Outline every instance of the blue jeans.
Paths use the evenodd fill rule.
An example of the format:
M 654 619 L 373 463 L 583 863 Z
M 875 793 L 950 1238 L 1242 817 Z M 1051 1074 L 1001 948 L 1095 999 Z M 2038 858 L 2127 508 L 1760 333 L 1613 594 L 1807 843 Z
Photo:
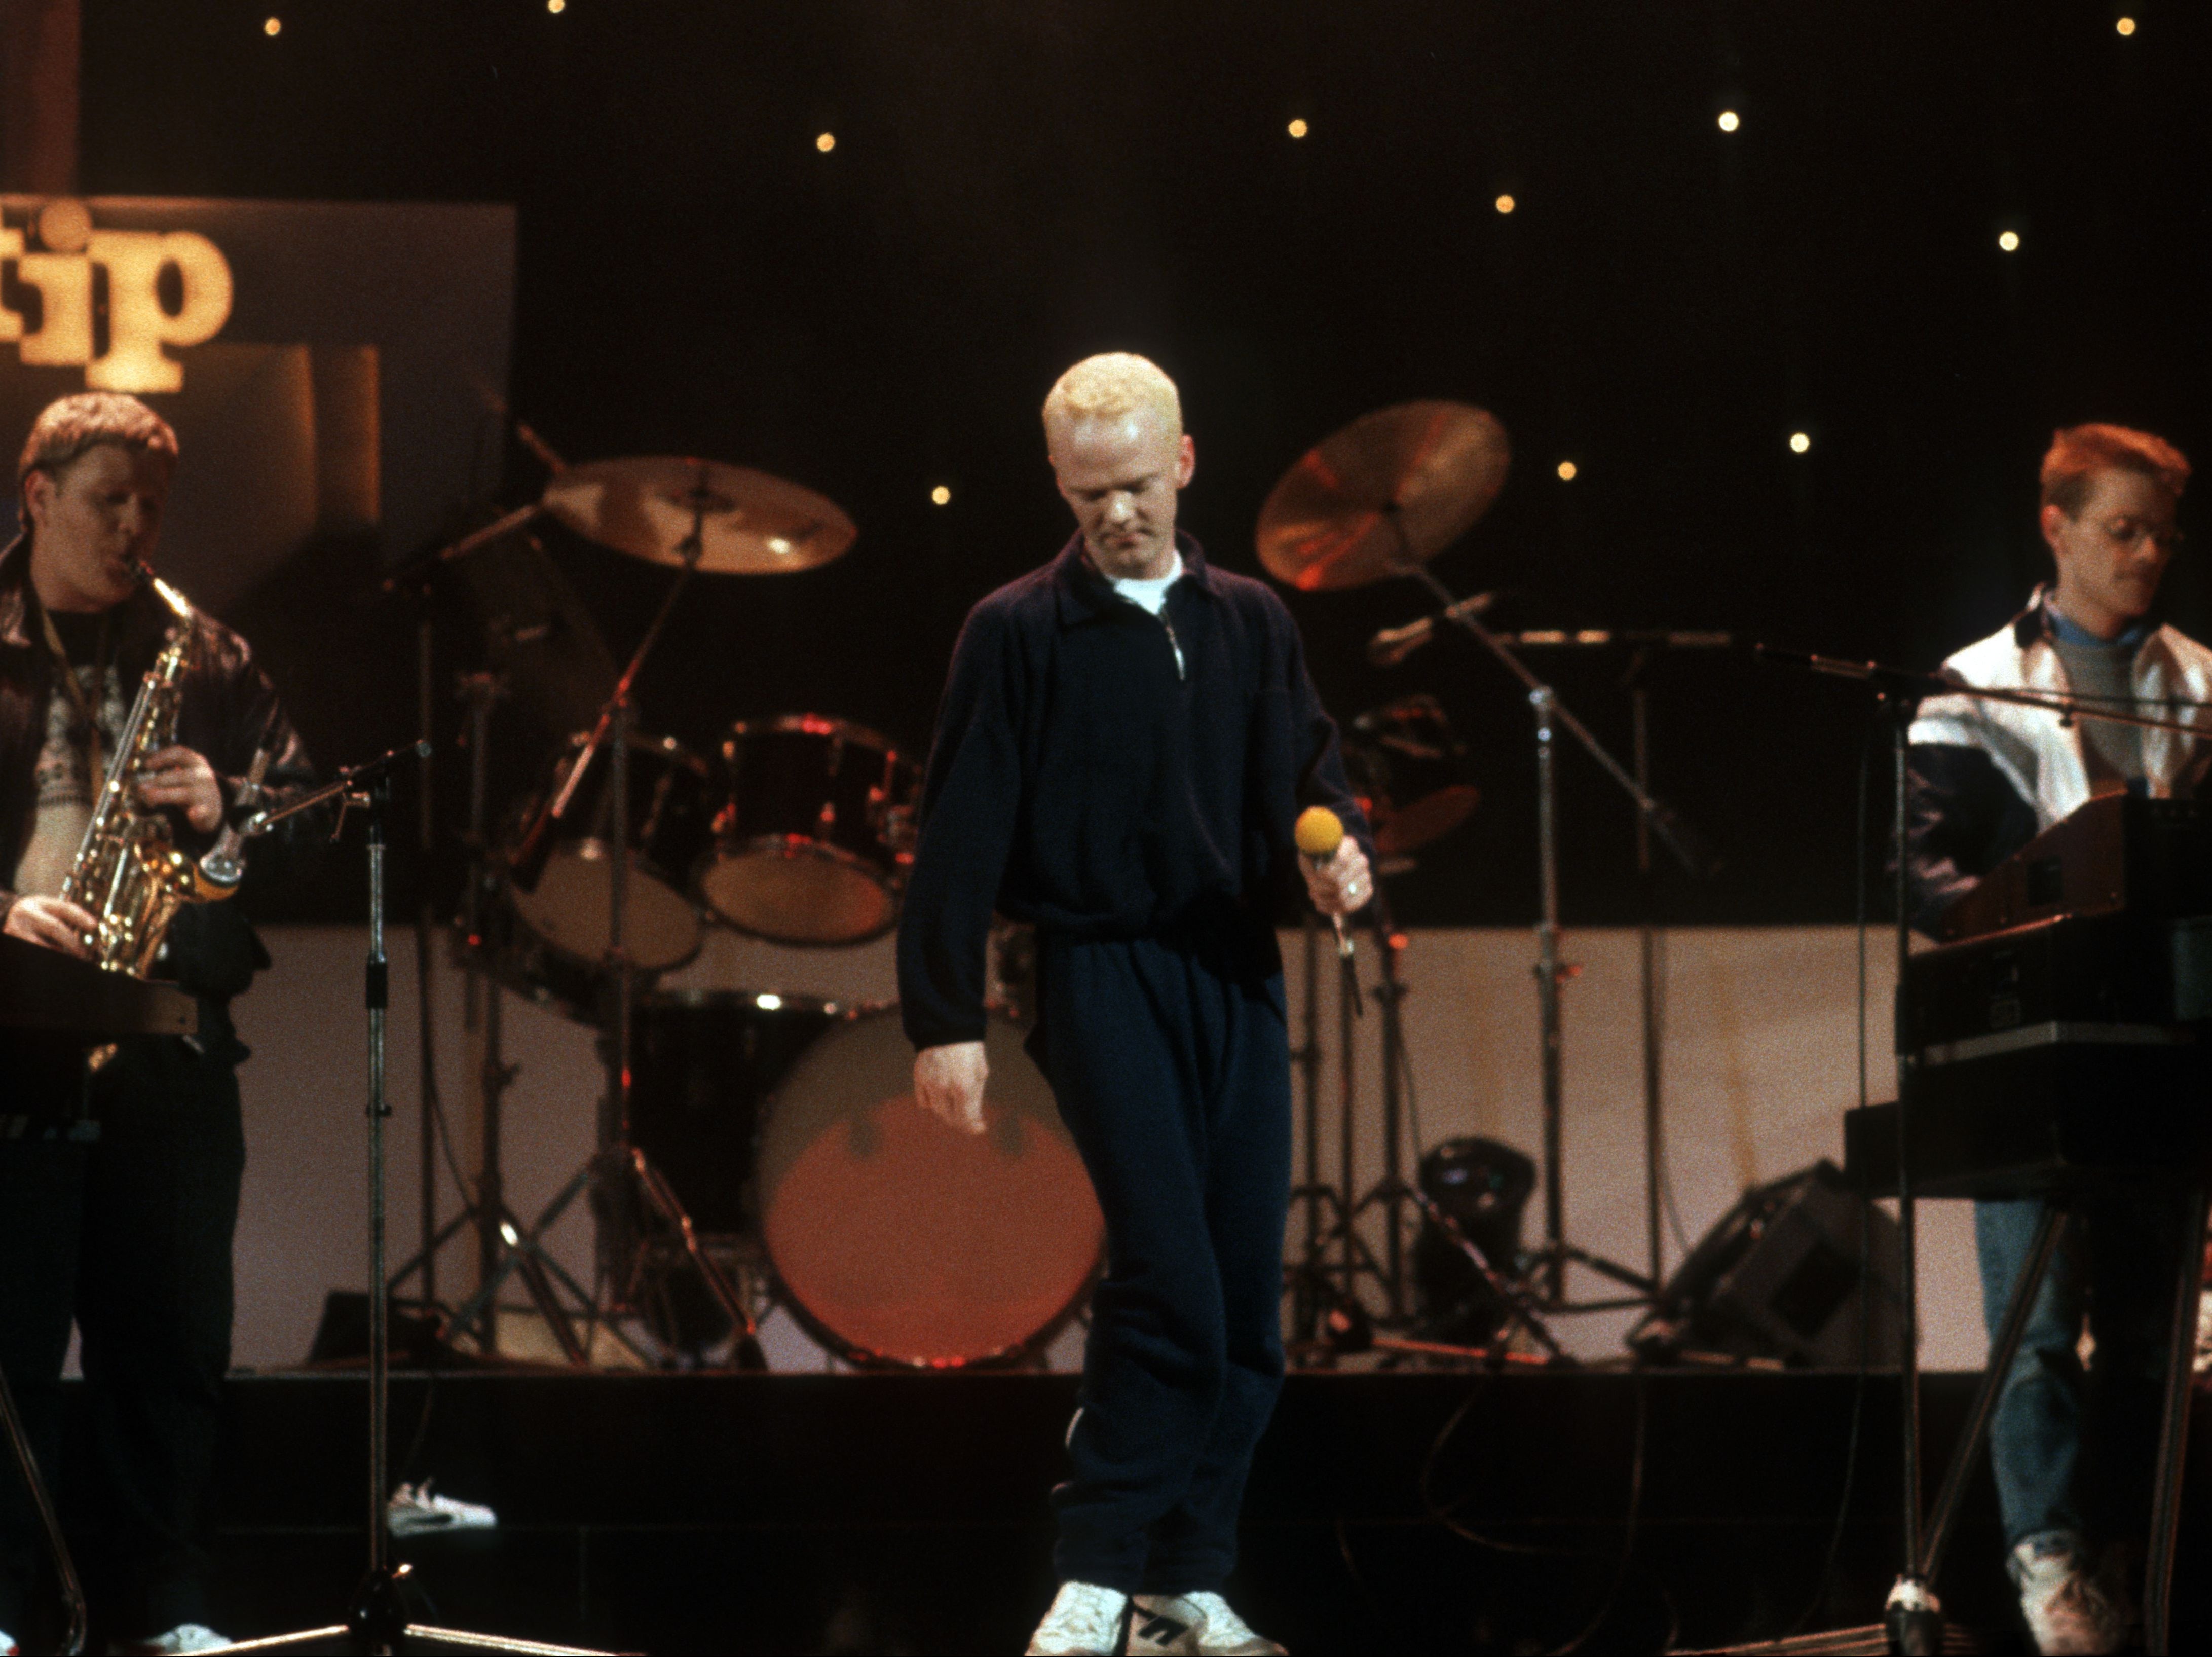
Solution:
M 2142 1532 L 2147 1518 L 2185 1202 L 2179 1197 L 2140 1193 L 2077 1204 L 2035 1301 L 2019 1352 L 2002 1386 L 1990 1429 L 1990 1456 L 2008 1544 L 2063 1536 L 2102 1542 Z M 1977 1202 L 1976 1237 L 1986 1328 L 1994 1344 L 2045 1203 L 2032 1199 Z M 2076 1350 L 2086 1314 L 2095 1349 L 2086 1374 Z

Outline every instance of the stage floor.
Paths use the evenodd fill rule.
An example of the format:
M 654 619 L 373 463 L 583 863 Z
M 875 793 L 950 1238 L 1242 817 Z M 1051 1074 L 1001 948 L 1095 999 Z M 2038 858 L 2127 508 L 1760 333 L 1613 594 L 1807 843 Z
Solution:
M 480 1372 L 397 1377 L 392 1394 L 393 1474 L 496 1509 L 498 1529 L 402 1542 L 435 1620 L 448 1625 L 656 1654 L 1018 1653 L 1051 1589 L 1048 1488 L 1058 1474 L 1076 1380 L 1067 1375 L 623 1375 Z M 1235 1596 L 1251 1620 L 1300 1654 L 1539 1652 L 1563 1643 L 1601 1615 L 1585 1651 L 1657 1651 L 1874 1620 L 1894 1568 L 1899 1501 L 1895 1378 L 1868 1380 L 1850 1508 L 1826 1597 L 1814 1605 L 1844 1483 L 1857 1380 L 1847 1373 L 1650 1372 L 1474 1375 L 1445 1373 L 1293 1374 L 1252 1473 Z M 366 1385 L 356 1374 L 234 1377 L 219 1516 L 216 1624 L 236 1638 L 325 1623 L 343 1610 L 364 1563 Z M 2014 1639 L 1987 1474 L 1978 1479 L 1939 1591 L 1955 1615 L 1992 1646 Z M 1975 1377 L 1929 1376 L 1923 1418 L 1932 1457 L 1948 1453 Z M 2201 1397 L 2183 1560 L 2206 1535 L 2209 1413 Z M 2184 1564 L 2177 1635 L 2212 1638 L 2212 1590 Z

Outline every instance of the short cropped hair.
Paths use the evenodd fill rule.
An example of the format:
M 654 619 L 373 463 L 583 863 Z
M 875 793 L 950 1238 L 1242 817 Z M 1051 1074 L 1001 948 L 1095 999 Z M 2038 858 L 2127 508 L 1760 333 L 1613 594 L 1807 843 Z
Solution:
M 173 469 L 179 455 L 178 438 L 169 423 L 137 399 L 122 393 L 92 392 L 66 396 L 49 405 L 35 419 L 18 460 L 18 491 L 33 471 L 57 475 L 91 448 L 108 443 L 158 457 Z
M 2108 470 L 2127 471 L 2154 478 L 2179 500 L 2192 472 L 2189 461 L 2174 446 L 2154 435 L 2114 424 L 2092 423 L 2057 429 L 2040 467 L 2041 503 L 2057 506 L 2069 517 L 2078 516 L 2087 499 L 2096 473 Z
M 1149 359 L 1133 354 L 1119 352 L 1091 356 L 1068 369 L 1053 386 L 1041 411 L 1048 437 L 1055 420 L 1116 419 L 1139 411 L 1150 410 L 1163 413 L 1178 438 L 1183 430 L 1179 393 L 1174 381 Z

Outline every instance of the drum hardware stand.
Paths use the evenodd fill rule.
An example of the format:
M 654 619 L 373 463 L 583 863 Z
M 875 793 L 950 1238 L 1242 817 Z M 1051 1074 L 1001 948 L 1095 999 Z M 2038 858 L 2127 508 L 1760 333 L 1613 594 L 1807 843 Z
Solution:
M 478 1354 L 495 1357 L 499 1350 L 497 1291 L 510 1271 L 520 1276 L 532 1303 L 568 1362 L 580 1366 L 588 1361 L 585 1347 L 574 1328 L 576 1316 L 589 1316 L 593 1299 L 541 1244 L 542 1223 L 526 1236 L 505 1200 L 501 1167 L 504 1094 L 520 1070 L 502 1058 L 503 991 L 482 965 L 483 899 L 489 878 L 486 829 L 490 708 L 506 691 L 500 674 L 481 672 L 459 675 L 459 695 L 469 706 L 464 740 L 470 753 L 469 816 L 465 840 L 469 858 L 463 901 L 465 1027 L 482 1034 L 482 1057 L 478 1075 L 483 1112 L 480 1130 L 481 1172 L 473 1200 L 428 1238 L 422 1251 L 393 1273 L 389 1288 L 402 1282 L 465 1228 L 477 1229 L 477 1291 L 449 1319 L 449 1328 L 473 1331 Z
M 1320 1131 L 1322 1071 L 1326 1057 L 1321 1041 L 1318 996 L 1321 973 L 1318 915 L 1307 906 L 1302 915 L 1303 975 L 1302 1040 L 1290 1056 L 1300 1076 L 1304 1106 L 1301 1131 L 1305 1180 L 1292 1189 L 1291 1201 L 1304 1209 L 1304 1240 L 1299 1265 L 1287 1273 L 1293 1293 L 1292 1327 L 1297 1342 L 1310 1345 L 1317 1339 L 1323 1309 L 1318 1289 L 1327 1286 L 1322 1267 L 1322 1240 L 1342 1224 L 1343 1203 L 1338 1189 L 1320 1179 Z M 1324 1233 L 1323 1208 L 1334 1214 L 1334 1221 Z
M 1322 1073 L 1326 1057 L 1320 1038 L 1319 990 L 1322 937 L 1318 916 L 1309 908 L 1303 917 L 1304 991 L 1304 1039 L 1291 1057 L 1302 1075 L 1305 1106 L 1303 1134 L 1306 1181 L 1292 1189 L 1291 1201 L 1305 1206 L 1305 1241 L 1299 1264 L 1286 1273 L 1294 1295 L 1292 1325 L 1296 1339 L 1310 1346 L 1319 1339 L 1322 1324 L 1338 1325 L 1343 1306 L 1359 1311 L 1356 1288 L 1361 1276 L 1384 1278 L 1384 1270 L 1353 1224 L 1356 1060 L 1352 1021 L 1361 993 L 1354 959 L 1343 955 L 1338 1013 L 1340 1075 L 1340 1168 L 1336 1182 L 1322 1180 L 1320 1133 Z M 1333 1247 L 1338 1258 L 1332 1265 L 1327 1257 Z
M 436 1280 L 437 1254 L 459 1228 L 436 1226 L 437 1122 L 432 963 L 435 921 L 430 870 L 436 847 L 431 745 L 434 742 L 435 627 L 431 603 L 439 571 L 523 527 L 543 509 L 535 503 L 502 515 L 445 546 L 416 554 L 383 577 L 376 589 L 387 597 L 407 592 L 416 608 L 416 684 L 420 759 L 417 809 L 417 911 L 414 928 L 420 1036 L 418 1049 L 420 1249 L 386 1287 L 388 1293 L 410 1275 L 421 1274 L 421 1305 L 441 1310 Z
M 1402 548 L 1400 572 L 1421 584 L 1444 606 L 1443 613 L 1487 649 L 1526 689 L 1534 725 L 1537 764 L 1540 912 L 1537 929 L 1539 959 L 1536 966 L 1541 1044 L 1543 1173 L 1545 1241 L 1531 1258 L 1529 1270 L 1540 1285 L 1542 1303 L 1548 1310 L 1566 1310 L 1565 1267 L 1576 1262 L 1634 1291 L 1632 1296 L 1576 1305 L 1575 1310 L 1595 1310 L 1650 1304 L 1659 1290 L 1656 1280 L 1568 1243 L 1564 1234 L 1564 1118 L 1562 985 L 1574 970 L 1560 960 L 1557 804 L 1554 754 L 1557 730 L 1565 729 L 1634 802 L 1640 819 L 1686 870 L 1696 876 L 1710 872 L 1715 860 L 1681 818 L 1649 793 L 1604 747 L 1502 637 L 1487 627 L 1419 560 L 1395 507 L 1390 515 Z
M 229 1649 L 252 1653 L 312 1647 L 336 1648 L 379 1657 L 409 1650 L 489 1650 L 549 1656 L 582 1650 L 412 1623 L 407 1616 L 402 1584 L 410 1568 L 393 1563 L 388 1519 L 389 1374 L 387 1300 L 374 1288 L 369 1297 L 368 1565 L 343 1623 L 237 1643 Z M 246 826 L 248 835 L 261 833 L 281 821 L 333 800 L 338 807 L 331 838 L 342 837 L 349 809 L 366 810 L 369 944 L 364 975 L 368 1032 L 368 1283 L 379 1287 L 386 1282 L 386 1123 L 391 1112 L 385 1091 L 389 968 L 385 950 L 385 848 L 391 771 L 405 756 L 422 754 L 419 742 L 339 775 L 333 782 L 277 810 L 257 812 Z
M 1384 1258 L 1380 1273 L 1388 1299 L 1389 1323 L 1402 1325 L 1412 1319 L 1405 1289 L 1404 1206 L 1411 1204 L 1468 1258 L 1503 1308 L 1508 1320 L 1519 1325 L 1543 1355 L 1532 1359 L 1506 1354 L 1504 1348 L 1448 1348 L 1438 1343 L 1376 1338 L 1376 1347 L 1413 1353 L 1553 1362 L 1570 1361 L 1541 1319 L 1537 1297 L 1499 1271 L 1453 1219 L 1417 1185 L 1403 1177 L 1401 1142 L 1402 1092 L 1407 1060 L 1402 1023 L 1402 1002 L 1407 990 L 1397 971 L 1406 940 L 1398 931 L 1379 881 L 1368 911 L 1376 937 L 1383 980 L 1373 990 L 1380 1011 L 1383 1087 L 1384 1174 L 1351 1209 L 1352 1221 L 1370 1207 L 1382 1210 L 1387 1226 Z
M 1911 1107 L 1917 1076 L 1915 1055 L 1909 1051 L 1904 989 L 1911 936 L 1909 874 L 1904 852 L 1909 825 L 1909 732 L 1920 698 L 1966 688 L 1947 677 L 1760 646 L 1753 650 L 1762 659 L 1870 683 L 1891 734 L 1896 964 L 1899 986 L 1893 1025 L 1898 1071 L 1897 1128 L 1903 1565 L 1887 1598 L 1882 1623 L 1793 1640 L 1793 1653 L 1863 1651 L 1870 1637 L 1884 1636 L 1897 1657 L 1936 1657 L 1944 1645 L 1944 1617 L 1933 1588 L 1966 1484 L 1978 1462 L 1995 1409 L 2024 1334 L 2032 1306 L 2057 1251 L 2068 1216 L 2057 1203 L 2047 1203 L 1932 1512 L 1923 1518 L 1918 1343 L 1916 1204 L 1911 1181 Z M 2143 1599 L 2146 1652 L 2164 1657 L 2171 1651 L 2171 1598 L 2181 1488 L 2185 1470 L 2194 1347 L 2208 1204 L 2208 1189 L 2199 1182 L 2190 1193 L 2172 1321 Z M 2179 732 L 2193 728 L 2182 720 L 2106 710 L 2057 693 L 1972 687 L 1975 698 L 2054 710 L 2065 721 L 2081 718 Z
M 469 1304 L 485 1307 L 480 1317 L 451 1318 L 437 1291 L 437 1256 L 453 1238 L 472 1225 L 477 1229 L 478 1285 L 490 1281 L 507 1238 L 516 1233 L 514 1218 L 505 1208 L 501 1181 L 501 1100 L 517 1071 L 500 1060 L 498 988 L 478 967 L 485 864 L 487 764 L 489 707 L 505 691 L 498 674 L 481 672 L 460 676 L 460 694 L 470 708 L 466 737 L 471 756 L 467 874 L 464 898 L 465 1028 L 476 1032 L 482 1011 L 486 1053 L 478 1078 L 483 1097 L 480 1181 L 473 1198 L 441 1227 L 436 1221 L 439 1115 L 434 1043 L 434 906 L 430 890 L 430 866 L 436 845 L 430 746 L 434 737 L 435 637 L 430 599 L 437 572 L 522 527 L 537 508 L 508 514 L 387 576 L 380 585 L 386 594 L 408 590 L 417 604 L 417 681 L 420 763 L 416 847 L 419 904 L 414 926 L 419 1024 L 419 1157 L 421 1246 L 385 1284 L 387 1296 L 419 1272 L 421 1306 L 440 1316 L 448 1328 L 475 1326 L 479 1353 L 497 1353 L 496 1305 L 479 1294 Z M 533 1303 L 569 1362 L 582 1362 L 582 1349 L 552 1280 L 568 1276 L 544 1249 L 532 1246 L 516 1263 Z M 567 1284 L 577 1305 L 588 1309 L 591 1297 L 568 1280 Z
M 669 1264 L 642 1246 L 640 1208 L 649 1209 L 678 1238 L 677 1257 L 695 1271 L 733 1331 L 732 1358 L 739 1368 L 764 1368 L 756 1319 L 734 1285 L 701 1246 L 693 1223 L 673 1191 L 631 1137 L 631 1057 L 636 972 L 624 939 L 629 857 L 629 745 L 635 684 L 703 556 L 705 516 L 717 498 L 707 487 L 703 466 L 686 499 L 693 516 L 690 531 L 678 549 L 684 561 L 562 784 L 526 832 L 513 862 L 532 880 L 550 853 L 555 828 L 566 817 L 587 770 L 605 747 L 610 767 L 608 812 L 609 934 L 606 959 L 612 1004 L 601 1047 L 607 1077 L 599 1123 L 599 1149 L 530 1230 L 532 1245 L 583 1184 L 589 1183 L 597 1228 L 596 1270 L 601 1293 L 595 1300 L 590 1333 L 623 1316 L 641 1316 L 655 1288 L 647 1280 Z
M 1379 1275 L 1386 1299 L 1386 1321 L 1397 1325 L 1409 1318 L 1405 1277 L 1404 1206 L 1415 1201 L 1413 1189 L 1402 1176 L 1401 1118 L 1405 1055 L 1401 1005 L 1407 990 L 1399 976 L 1400 958 L 1406 941 L 1396 931 L 1379 878 L 1367 912 L 1376 936 L 1382 978 L 1373 991 L 1380 1013 L 1383 1156 L 1383 1178 L 1352 1203 L 1344 1228 L 1348 1234 L 1367 1209 L 1380 1209 L 1385 1224 L 1383 1250 Z M 1347 1130 L 1346 1190 L 1352 1190 Z

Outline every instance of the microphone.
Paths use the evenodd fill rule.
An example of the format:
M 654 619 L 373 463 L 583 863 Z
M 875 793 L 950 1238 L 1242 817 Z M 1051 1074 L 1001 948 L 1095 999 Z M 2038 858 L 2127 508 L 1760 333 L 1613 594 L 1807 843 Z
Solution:
M 1315 806 L 1303 810 L 1294 824 L 1294 840 L 1299 851 L 1317 868 L 1328 863 L 1346 838 L 1342 821 L 1327 807 Z M 1349 961 L 1353 953 L 1353 944 L 1341 914 L 1329 916 L 1335 933 L 1340 957 Z
M 1381 667 L 1395 666 L 1431 641 L 1440 621 L 1449 622 L 1480 614 L 1493 606 L 1498 595 L 1493 592 L 1476 594 L 1456 602 L 1439 612 L 1395 628 L 1383 629 L 1374 635 L 1365 648 L 1370 662 Z

